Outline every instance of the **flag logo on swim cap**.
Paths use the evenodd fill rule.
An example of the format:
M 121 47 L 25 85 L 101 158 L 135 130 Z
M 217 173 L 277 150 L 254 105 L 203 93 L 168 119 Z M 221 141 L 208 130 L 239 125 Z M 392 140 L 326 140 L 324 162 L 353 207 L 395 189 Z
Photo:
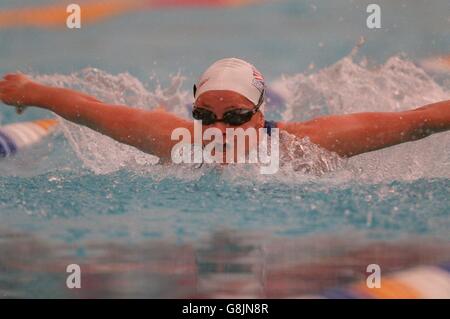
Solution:
M 235 58 L 227 58 L 215 62 L 204 72 L 194 87 L 194 96 L 196 100 L 202 93 L 209 91 L 222 90 L 232 91 L 244 96 L 254 104 L 257 105 L 260 99 L 265 86 L 263 75 L 251 64 L 243 60 Z
M 262 89 L 263 91 L 265 85 L 264 80 L 264 78 L 262 74 L 253 66 L 253 76 L 254 78 L 252 82 L 255 87 L 262 92 Z

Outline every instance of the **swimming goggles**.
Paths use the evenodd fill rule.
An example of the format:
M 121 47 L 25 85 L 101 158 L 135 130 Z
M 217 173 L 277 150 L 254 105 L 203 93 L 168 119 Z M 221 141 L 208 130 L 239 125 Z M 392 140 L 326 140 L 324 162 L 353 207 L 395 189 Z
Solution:
M 233 109 L 224 113 L 222 119 L 218 119 L 215 113 L 211 111 L 204 108 L 194 106 L 192 113 L 193 118 L 197 120 L 201 120 L 203 125 L 209 125 L 213 124 L 217 122 L 222 122 L 230 125 L 237 126 L 241 125 L 250 121 L 253 116 L 260 108 L 264 101 L 264 90 L 263 90 L 257 105 L 252 110 L 246 109 Z

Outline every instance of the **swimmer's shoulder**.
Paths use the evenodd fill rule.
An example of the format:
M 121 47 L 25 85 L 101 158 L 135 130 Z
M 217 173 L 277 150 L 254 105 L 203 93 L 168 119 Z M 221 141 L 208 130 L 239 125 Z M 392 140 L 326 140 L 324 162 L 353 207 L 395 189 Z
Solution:
M 300 138 L 301 138 L 314 135 L 315 131 L 311 126 L 306 123 L 308 122 L 281 122 L 281 121 L 276 123 L 276 127 L 281 131 L 285 131 L 290 134 L 292 134 Z

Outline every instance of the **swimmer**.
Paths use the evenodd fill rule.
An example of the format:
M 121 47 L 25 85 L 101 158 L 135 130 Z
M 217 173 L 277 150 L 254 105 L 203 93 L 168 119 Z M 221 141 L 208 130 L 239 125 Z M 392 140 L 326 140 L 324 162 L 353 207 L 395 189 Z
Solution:
M 349 157 L 424 138 L 432 134 L 450 130 L 450 101 L 444 101 L 401 112 L 371 112 L 324 116 L 304 122 L 276 122 L 266 121 L 263 112 L 265 100 L 265 85 L 263 76 L 254 66 L 247 62 L 236 58 L 228 58 L 217 61 L 204 72 L 194 87 L 193 119 L 202 120 L 202 130 L 214 127 L 221 131 L 226 141 L 226 128 L 257 129 L 266 127 L 269 135 L 272 128 L 283 130 L 300 138 L 308 137 L 314 143 L 343 157 Z M 144 152 L 158 156 L 163 161 L 170 161 L 172 148 L 179 142 L 171 139 L 172 132 L 178 128 L 186 128 L 194 137 L 194 121 L 175 115 L 160 108 L 153 110 L 146 110 L 104 103 L 91 96 L 69 89 L 46 86 L 32 81 L 23 74 L 7 74 L 0 82 L 0 100 L 4 103 L 15 107 L 20 114 L 26 107 L 33 106 L 49 110 L 70 121 L 90 128 L 123 143 L 130 145 Z M 226 144 L 222 151 L 226 153 Z

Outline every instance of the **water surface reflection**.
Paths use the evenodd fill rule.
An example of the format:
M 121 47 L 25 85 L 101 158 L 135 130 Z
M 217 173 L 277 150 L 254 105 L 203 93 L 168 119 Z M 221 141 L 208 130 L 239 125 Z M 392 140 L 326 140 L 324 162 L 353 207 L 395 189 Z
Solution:
M 447 265 L 450 261 L 450 246 L 448 242 L 419 238 L 391 241 L 370 241 L 357 234 L 341 236 L 316 236 L 293 238 L 281 238 L 269 237 L 265 234 L 252 234 L 227 231 L 215 233 L 212 237 L 192 244 L 180 244 L 163 241 L 154 241 L 125 244 L 100 242 L 76 245 L 48 243 L 24 234 L 2 231 L 0 235 L 0 297 L 5 298 L 122 298 L 126 297 L 147 298 L 290 298 L 320 295 L 331 288 L 346 287 L 356 282 L 365 282 L 367 277 L 366 268 L 368 264 L 377 264 L 381 266 L 383 276 L 424 265 Z M 66 267 L 70 264 L 79 264 L 82 271 L 82 289 L 67 289 L 66 284 Z M 440 284 L 442 289 L 450 288 L 450 282 Z

